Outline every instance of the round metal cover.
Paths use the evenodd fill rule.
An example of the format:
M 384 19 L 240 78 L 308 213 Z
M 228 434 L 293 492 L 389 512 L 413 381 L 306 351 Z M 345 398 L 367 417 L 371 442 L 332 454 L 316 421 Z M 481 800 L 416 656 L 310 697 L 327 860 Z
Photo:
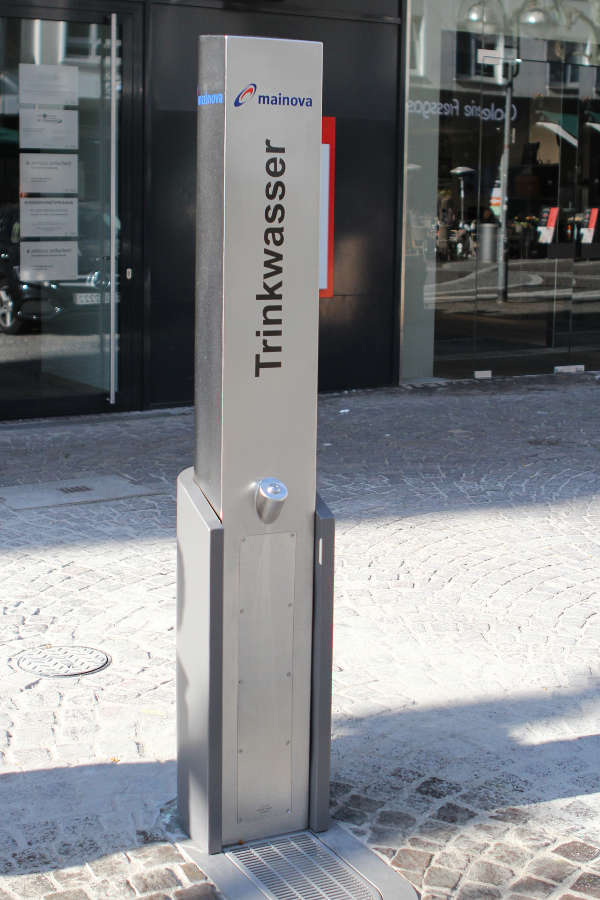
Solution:
M 18 655 L 17 659 L 19 667 L 24 671 L 45 677 L 73 677 L 95 673 L 107 667 L 111 661 L 111 657 L 102 651 L 87 647 L 76 646 L 64 647 L 43 647 L 25 651 Z

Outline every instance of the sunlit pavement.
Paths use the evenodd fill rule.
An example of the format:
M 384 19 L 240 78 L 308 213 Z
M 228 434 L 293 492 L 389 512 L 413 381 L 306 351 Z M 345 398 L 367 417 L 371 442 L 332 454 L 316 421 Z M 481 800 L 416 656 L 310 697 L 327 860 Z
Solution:
M 600 515 L 600 380 L 590 375 L 425 385 L 323 396 L 320 400 L 319 489 L 337 517 L 336 605 L 332 790 L 333 815 L 403 871 L 427 898 L 600 898 L 599 573 Z M 181 850 L 172 801 L 175 796 L 175 477 L 193 459 L 193 417 L 189 410 L 4 425 L 0 437 L 3 460 L 0 487 L 73 479 L 88 483 L 97 475 L 121 475 L 149 491 L 142 497 L 79 503 L 23 509 L 0 502 L 3 541 L 0 736 L 3 772 L 0 778 L 0 897 L 72 900 L 211 897 L 214 891 Z M 77 678 L 38 678 L 19 669 L 18 653 L 45 645 L 81 645 L 110 653 L 112 665 L 96 674 Z

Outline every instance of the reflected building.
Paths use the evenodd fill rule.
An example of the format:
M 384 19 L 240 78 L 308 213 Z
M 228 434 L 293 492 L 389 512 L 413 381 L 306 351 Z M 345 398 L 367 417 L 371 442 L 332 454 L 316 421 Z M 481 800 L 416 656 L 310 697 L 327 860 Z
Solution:
M 598 66 L 598 4 L 540 0 L 513 3 L 508 0 L 456 0 L 445 5 L 421 0 L 411 4 L 405 120 L 405 161 L 419 160 L 418 169 L 406 167 L 404 253 L 400 363 L 402 377 L 467 377 L 480 368 L 500 374 L 551 373 L 555 365 L 582 364 L 591 369 L 600 368 L 600 228 L 600 78 Z

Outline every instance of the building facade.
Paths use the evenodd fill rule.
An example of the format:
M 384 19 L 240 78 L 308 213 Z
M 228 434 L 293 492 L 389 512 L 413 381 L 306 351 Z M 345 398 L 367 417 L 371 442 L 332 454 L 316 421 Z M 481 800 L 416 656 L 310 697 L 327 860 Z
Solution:
M 600 274 L 597 235 L 600 147 L 595 2 L 541 2 L 390 0 L 266 0 L 259 2 L 124 0 L 0 0 L 0 418 L 147 408 L 189 403 L 193 400 L 196 59 L 198 34 L 223 33 L 323 41 L 324 49 L 324 114 L 329 130 L 329 209 L 324 246 L 330 262 L 320 300 L 320 388 L 326 390 L 395 384 L 400 378 L 468 376 L 481 367 L 496 372 L 543 372 L 569 362 L 594 367 L 600 343 L 600 311 L 595 293 Z

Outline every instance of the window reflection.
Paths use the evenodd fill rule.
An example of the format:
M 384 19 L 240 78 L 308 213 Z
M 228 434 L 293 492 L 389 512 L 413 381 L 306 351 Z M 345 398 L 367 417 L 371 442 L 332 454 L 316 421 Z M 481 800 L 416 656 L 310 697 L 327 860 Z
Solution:
M 422 77 L 411 72 L 407 101 L 405 259 L 401 369 L 403 377 L 468 376 L 477 368 L 516 373 L 553 371 L 554 366 L 577 362 L 596 368 L 600 366 L 600 87 L 596 28 L 584 3 L 574 12 L 556 1 L 512 4 L 472 2 L 454 3 L 443 9 L 426 0 L 419 14 L 424 26 Z

